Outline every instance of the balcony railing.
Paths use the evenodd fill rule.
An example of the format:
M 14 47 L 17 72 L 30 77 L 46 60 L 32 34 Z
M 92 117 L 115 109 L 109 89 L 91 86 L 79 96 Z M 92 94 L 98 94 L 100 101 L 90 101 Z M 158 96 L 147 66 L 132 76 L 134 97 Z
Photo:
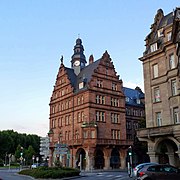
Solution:
M 138 130 L 137 132 L 137 136 L 142 138 L 145 137 L 151 137 L 158 136 L 169 135 L 174 134 L 174 132 L 177 128 L 176 126 L 178 125 L 169 125 L 167 126 L 155 127 L 143 129 Z
M 124 140 L 110 139 L 97 139 L 97 144 L 102 145 L 131 145 L 132 143 L 133 142 L 128 140 Z

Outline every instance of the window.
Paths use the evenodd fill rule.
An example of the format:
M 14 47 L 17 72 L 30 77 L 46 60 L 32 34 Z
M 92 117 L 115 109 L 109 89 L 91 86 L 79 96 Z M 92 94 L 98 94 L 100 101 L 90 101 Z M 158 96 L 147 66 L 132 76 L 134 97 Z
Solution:
M 111 132 L 112 139 L 120 139 L 120 130 L 116 130 L 112 129 Z
M 178 95 L 177 94 L 177 85 L 176 80 L 172 80 L 171 83 L 172 96 Z
M 85 118 L 84 112 L 81 112 L 81 121 L 84 121 L 84 116 Z
M 59 137 L 59 141 L 62 142 L 63 138 L 63 134 L 64 133 L 60 132 Z
M 78 112 L 77 117 L 77 121 L 80 122 L 81 122 L 81 114 L 82 113 Z
M 156 114 L 156 118 L 157 126 L 161 126 L 162 125 L 161 112 L 157 112 Z
M 65 125 L 69 125 L 69 116 L 65 116 Z
M 176 68 L 175 67 L 175 63 L 174 54 L 170 54 L 172 55 L 169 55 L 169 61 L 170 69 Z
M 158 37 L 162 37 L 163 35 L 163 28 L 162 28 L 158 30 Z
M 129 97 L 126 97 L 125 100 L 127 102 L 129 102 Z
M 80 97 L 78 97 L 77 100 L 77 105 L 80 105 Z
M 177 107 L 173 109 L 173 116 L 175 124 L 176 124 L 180 123 L 179 109 L 178 107 Z
M 65 131 L 65 140 L 68 140 L 68 131 Z
M 105 104 L 105 97 L 100 95 L 96 95 L 96 103 L 99 104 Z
M 88 138 L 88 133 L 89 132 L 85 131 L 82 133 L 84 134 L 84 138 Z
M 79 89 L 82 89 L 84 86 L 84 82 L 80 82 L 79 85 Z
M 55 113 L 55 110 L 56 106 L 52 106 L 52 113 Z
M 158 64 L 154 64 L 156 65 L 153 65 L 153 78 L 159 77 L 158 76 Z
M 154 101 L 156 102 L 160 102 L 160 92 L 159 87 L 158 87 L 154 89 Z
M 140 101 L 140 99 L 136 99 L 136 103 L 138 104 L 142 103 Z
M 167 41 L 170 41 L 171 40 L 172 32 L 169 32 L 167 35 Z
M 58 126 L 61 127 L 62 127 L 63 117 L 62 117 L 58 119 Z
M 112 90 L 118 91 L 117 90 L 117 84 L 116 83 L 112 83 Z
M 111 122 L 114 123 L 119 123 L 119 115 L 115 113 L 111 113 Z
M 96 111 L 96 121 L 106 122 L 105 121 L 105 112 L 100 111 Z
M 155 43 L 151 45 L 150 48 L 151 52 L 153 52 L 157 50 L 157 43 Z
M 75 139 L 79 139 L 79 133 L 77 129 L 75 132 Z
M 95 138 L 95 131 L 91 131 L 91 138 Z
M 98 79 L 97 82 L 97 87 L 103 87 L 103 81 Z
M 52 122 L 52 128 L 55 128 L 56 126 L 56 119 L 53 119 Z
M 115 106 L 118 107 L 119 105 L 119 99 L 115 98 L 112 98 L 111 96 L 111 106 Z

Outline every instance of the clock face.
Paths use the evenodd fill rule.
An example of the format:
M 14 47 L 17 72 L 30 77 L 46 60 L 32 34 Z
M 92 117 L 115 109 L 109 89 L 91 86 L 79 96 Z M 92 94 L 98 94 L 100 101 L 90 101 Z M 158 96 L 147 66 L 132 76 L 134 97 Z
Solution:
M 80 61 L 75 61 L 74 64 L 74 66 L 79 66 L 80 65 Z

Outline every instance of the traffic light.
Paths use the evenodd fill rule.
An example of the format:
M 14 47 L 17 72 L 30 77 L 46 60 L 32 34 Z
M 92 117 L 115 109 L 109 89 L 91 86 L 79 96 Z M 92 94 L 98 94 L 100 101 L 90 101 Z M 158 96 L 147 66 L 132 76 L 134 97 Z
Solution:
M 132 156 L 132 149 L 131 145 L 128 149 L 128 155 L 131 156 Z

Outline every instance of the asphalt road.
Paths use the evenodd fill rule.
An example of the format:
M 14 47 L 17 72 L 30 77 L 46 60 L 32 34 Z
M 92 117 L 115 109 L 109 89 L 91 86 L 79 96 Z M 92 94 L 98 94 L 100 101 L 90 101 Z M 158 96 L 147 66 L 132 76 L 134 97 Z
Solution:
M 132 178 L 129 178 L 127 172 L 115 171 L 104 171 L 100 172 L 81 172 L 80 176 L 79 177 L 65 178 L 64 179 L 68 180 L 72 179 L 89 180 L 132 180 Z M 34 180 L 34 178 L 27 176 L 25 176 L 17 174 L 17 172 L 20 170 L 9 170 L 5 169 L 7 170 L 0 170 L 0 180 Z M 48 180 L 50 180 L 49 178 Z
M 20 170 L 13 169 L 11 170 L 5 169 L 7 170 L 0 170 L 0 180 L 2 179 L 3 180 L 32 180 L 33 178 L 27 176 L 23 176 L 16 173 Z

